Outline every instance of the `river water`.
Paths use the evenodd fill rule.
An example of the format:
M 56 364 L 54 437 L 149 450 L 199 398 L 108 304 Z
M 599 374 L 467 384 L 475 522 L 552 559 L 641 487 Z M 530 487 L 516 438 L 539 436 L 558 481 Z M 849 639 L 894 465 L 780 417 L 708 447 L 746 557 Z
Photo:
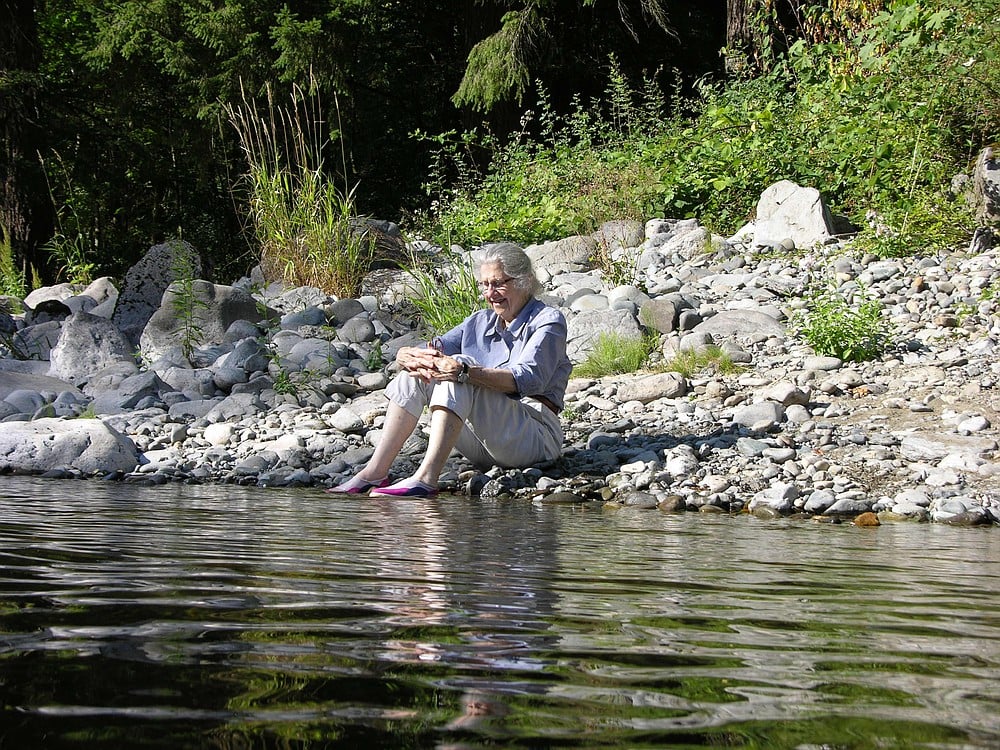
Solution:
M 511 747 L 1000 748 L 1000 530 L 913 523 L 864 528 L 799 521 L 720 517 L 450 497 L 419 501 L 337 498 L 318 491 L 175 485 L 142 488 L 116 483 L 2 477 L 0 481 L 0 748 L 319 748 L 323 747 L 448 748 Z

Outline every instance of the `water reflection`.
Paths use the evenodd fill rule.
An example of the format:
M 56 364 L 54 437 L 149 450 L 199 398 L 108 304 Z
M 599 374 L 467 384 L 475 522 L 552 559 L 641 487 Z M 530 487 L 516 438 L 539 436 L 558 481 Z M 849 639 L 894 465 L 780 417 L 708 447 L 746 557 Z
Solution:
M 669 745 L 905 747 L 992 747 L 1000 743 L 1000 617 L 997 613 L 1000 536 L 995 530 L 908 525 L 863 529 L 750 519 L 706 518 L 451 498 L 429 501 L 335 499 L 321 493 L 182 486 L 137 489 L 118 484 L 1 478 L 0 494 L 0 746 L 413 747 Z

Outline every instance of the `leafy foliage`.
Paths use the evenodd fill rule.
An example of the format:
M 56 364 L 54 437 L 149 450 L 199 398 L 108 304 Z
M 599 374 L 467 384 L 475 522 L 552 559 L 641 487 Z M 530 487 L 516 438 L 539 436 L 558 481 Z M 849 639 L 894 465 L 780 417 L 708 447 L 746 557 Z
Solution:
M 401 214 L 420 207 L 424 182 L 432 211 L 419 227 L 445 240 L 471 244 L 496 239 L 528 242 L 591 230 L 608 218 L 696 217 L 723 234 L 749 219 L 761 190 L 779 178 L 819 187 L 833 208 L 865 226 L 864 213 L 873 208 L 880 222 L 870 250 L 883 255 L 948 244 L 967 227 L 964 206 L 943 189 L 982 146 L 999 140 L 1000 0 L 838 0 L 799 4 L 788 46 L 776 44 L 759 76 L 717 81 L 723 5 L 662 0 L 529 0 L 516 7 L 500 0 L 456 5 L 439 0 L 389 4 L 366 0 L 292 4 L 270 0 L 93 0 L 52 0 L 34 5 L 41 59 L 37 71 L 5 72 L 7 86 L 29 85 L 46 125 L 42 144 L 24 141 L 22 153 L 62 166 L 50 182 L 52 205 L 38 232 L 56 231 L 48 250 L 60 257 L 38 268 L 73 278 L 120 273 L 154 242 L 182 235 L 213 261 L 216 275 L 243 269 L 257 259 L 256 237 L 246 235 L 232 196 L 243 156 L 236 135 L 224 122 L 225 108 L 273 90 L 280 99 L 306 80 L 325 101 L 339 101 L 342 117 L 325 135 L 341 152 L 322 161 L 354 213 Z M 455 110 L 451 96 L 489 117 L 489 126 L 470 128 L 472 112 Z M 758 24 L 774 33 L 777 3 L 761 3 Z M 521 119 L 520 104 L 537 90 L 537 99 Z M 683 43 L 665 44 L 672 25 Z M 432 147 L 440 158 L 428 171 L 426 162 Z M 412 142 L 409 133 L 444 133 Z
M 888 332 L 887 325 L 883 318 L 881 303 L 862 294 L 858 295 L 855 307 L 844 296 L 834 291 L 825 291 L 813 295 L 805 312 L 800 315 L 796 321 L 800 335 L 820 354 L 857 362 L 873 359 L 885 350 Z
M 1000 4 L 995 0 L 964 0 L 956 5 L 934 0 L 901 0 L 880 14 L 866 6 L 850 23 L 817 13 L 807 19 L 808 36 L 798 41 L 765 75 L 719 84 L 703 80 L 694 99 L 675 94 L 669 115 L 657 109 L 657 100 L 631 89 L 612 64 L 608 87 L 601 99 L 578 103 L 567 115 L 555 115 L 541 90 L 537 110 L 525 113 L 525 123 L 537 122 L 537 138 L 526 127 L 504 145 L 484 137 L 480 146 L 492 149 L 492 160 L 479 182 L 438 193 L 433 225 L 440 235 L 462 243 L 504 238 L 529 243 L 592 230 L 608 217 L 696 217 L 720 234 L 732 232 L 750 218 L 762 189 L 782 178 L 819 188 L 833 208 L 864 226 L 866 212 L 873 209 L 896 241 L 874 251 L 889 254 L 946 245 L 969 228 L 969 211 L 946 192 L 952 175 L 965 169 L 976 150 L 1000 136 L 1000 112 L 995 94 L 1000 86 Z M 821 34 L 824 23 L 833 28 L 829 37 Z M 457 149 L 440 157 L 463 155 Z
M 477 43 L 470 52 L 466 72 L 453 100 L 457 105 L 468 104 L 482 110 L 488 110 L 500 102 L 510 97 L 520 98 L 530 84 L 530 75 L 527 58 L 532 55 L 537 47 L 540 21 L 537 7 L 530 5 L 522 10 L 509 12 L 503 17 L 500 31 Z

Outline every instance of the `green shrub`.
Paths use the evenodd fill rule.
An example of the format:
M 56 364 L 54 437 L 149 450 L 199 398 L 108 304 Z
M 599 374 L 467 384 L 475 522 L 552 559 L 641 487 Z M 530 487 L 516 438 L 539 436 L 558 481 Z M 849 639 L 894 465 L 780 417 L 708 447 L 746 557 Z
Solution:
M 437 143 L 436 160 L 425 188 L 434 198 L 434 209 L 422 231 L 446 243 L 477 244 L 493 241 L 514 241 L 522 244 L 591 231 L 606 220 L 625 218 L 646 219 L 643 194 L 658 181 L 659 166 L 639 156 L 648 123 L 662 120 L 661 102 L 650 96 L 638 101 L 613 62 L 606 101 L 576 102 L 567 117 L 554 114 L 546 91 L 539 89 L 536 109 L 524 112 L 521 130 L 503 144 L 489 133 L 452 132 L 432 137 L 419 132 L 417 137 Z M 491 158 L 487 169 L 482 173 L 474 166 L 483 151 Z M 603 108 L 609 112 L 607 118 L 594 115 Z
M 564 117 L 554 116 L 542 91 L 534 111 L 525 112 L 525 129 L 507 142 L 468 133 L 443 139 L 439 153 L 463 179 L 449 191 L 433 181 L 426 186 L 436 201 L 429 232 L 462 243 L 505 239 L 526 243 L 589 232 L 609 218 L 695 217 L 719 234 L 730 234 L 750 218 L 762 190 L 782 178 L 820 189 L 831 208 L 866 227 L 866 213 L 872 209 L 890 229 L 870 245 L 879 256 L 912 253 L 954 244 L 970 227 L 969 209 L 945 194 L 953 175 L 966 170 L 979 148 L 1000 138 L 1000 107 L 995 93 L 1000 87 L 1000 4 L 997 0 L 900 0 L 878 15 L 867 4 L 857 23 L 818 10 L 807 23 L 810 41 L 799 41 L 761 76 L 718 83 L 702 81 L 691 100 L 672 93 L 669 116 L 647 80 L 643 92 L 632 91 L 613 65 L 605 97 L 578 105 Z M 467 157 L 486 152 L 492 159 L 480 175 Z M 824 23 L 830 25 L 836 33 L 823 34 Z
M 646 335 L 639 338 L 626 337 L 619 334 L 601 333 L 584 361 L 573 367 L 573 377 L 583 377 L 598 378 L 610 375 L 632 373 L 641 369 L 647 362 L 657 343 L 657 337 L 653 335 Z
M 873 359 L 884 351 L 887 342 L 888 328 L 883 316 L 881 303 L 860 294 L 856 306 L 852 306 L 844 296 L 833 291 L 826 291 L 812 295 L 807 309 L 794 320 L 799 334 L 819 354 L 833 356 L 843 360 L 858 362 Z

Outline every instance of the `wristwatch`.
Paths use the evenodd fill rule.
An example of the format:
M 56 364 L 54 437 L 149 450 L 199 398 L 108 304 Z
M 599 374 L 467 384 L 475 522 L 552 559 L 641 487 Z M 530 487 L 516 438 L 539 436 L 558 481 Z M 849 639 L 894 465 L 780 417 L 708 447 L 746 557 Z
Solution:
M 462 361 L 460 370 L 456 377 L 457 382 L 462 383 L 467 383 L 469 378 L 470 370 L 468 363 Z

